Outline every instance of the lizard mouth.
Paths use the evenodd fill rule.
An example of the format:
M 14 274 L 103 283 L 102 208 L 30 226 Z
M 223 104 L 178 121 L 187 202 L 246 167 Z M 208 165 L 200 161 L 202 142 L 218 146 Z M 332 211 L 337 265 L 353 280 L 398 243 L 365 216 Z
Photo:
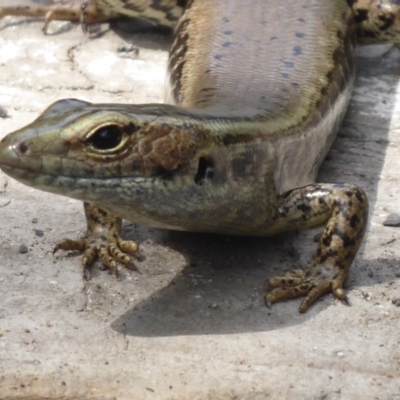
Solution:
M 4 173 L 17 180 L 31 187 L 37 187 L 37 182 L 43 178 L 44 180 L 54 179 L 59 171 L 56 164 L 48 166 L 49 162 L 42 155 L 40 151 L 44 145 L 38 140 L 36 145 L 33 145 L 33 140 L 28 135 L 24 135 L 22 131 L 16 131 L 5 136 L 0 142 L 0 168 Z
M 0 168 L 5 174 L 18 181 L 32 187 L 37 187 L 41 186 L 42 181 L 48 181 L 54 179 L 56 175 L 46 174 L 43 170 L 43 158 L 38 154 L 30 154 L 28 144 L 27 142 L 13 139 L 13 134 L 9 134 L 0 141 Z
M 15 179 L 19 180 L 29 174 L 29 168 L 26 166 L 22 166 L 22 161 L 18 149 L 22 150 L 24 147 L 18 144 L 13 141 L 10 134 L 3 138 L 0 143 L 0 167 L 3 172 Z
M 13 177 L 14 173 L 12 172 L 16 172 L 19 176 L 20 174 L 20 173 L 17 168 L 10 166 L 0 161 L 0 169 L 6 174 L 12 177 Z
M 7 135 L 1 139 L 0 144 L 0 164 L 1 166 L 5 164 L 8 165 L 13 165 L 18 163 L 19 158 L 18 153 L 25 153 L 27 149 L 25 144 L 20 141 L 16 141 L 13 137 L 15 133 L 14 132 Z
M 13 170 L 21 169 L 20 166 L 20 159 L 14 148 L 15 147 L 10 140 L 10 134 L 1 140 L 0 145 L 0 167 L 3 171 L 9 175 L 13 176 Z
M 42 177 L 40 173 L 32 171 L 16 166 L 5 164 L 2 159 L 0 163 L 0 168 L 5 174 L 14 179 L 22 183 L 32 187 L 37 187 L 36 181 Z

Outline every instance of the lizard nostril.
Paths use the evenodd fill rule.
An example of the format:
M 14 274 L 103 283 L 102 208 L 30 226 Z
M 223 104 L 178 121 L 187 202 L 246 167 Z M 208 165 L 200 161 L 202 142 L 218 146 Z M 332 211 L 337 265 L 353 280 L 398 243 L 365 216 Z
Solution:
M 23 154 L 27 152 L 28 148 L 28 147 L 23 141 L 22 143 L 18 145 L 18 149 L 21 154 Z

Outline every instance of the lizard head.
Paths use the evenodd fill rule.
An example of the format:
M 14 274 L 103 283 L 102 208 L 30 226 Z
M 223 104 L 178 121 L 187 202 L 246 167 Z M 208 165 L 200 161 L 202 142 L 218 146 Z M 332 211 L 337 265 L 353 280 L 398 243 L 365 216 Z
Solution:
M 176 117 L 174 106 L 151 104 L 147 105 L 95 104 L 73 99 L 59 100 L 50 106 L 34 121 L 25 127 L 7 135 L 0 143 L 0 168 L 10 176 L 30 186 L 79 199 L 90 201 L 95 192 L 94 188 L 105 186 L 117 186 L 122 179 L 128 180 L 137 185 L 156 180 L 171 180 L 177 175 L 188 174 L 192 168 L 195 177 L 197 166 L 194 161 L 197 153 L 202 147 L 195 126 L 182 116 Z

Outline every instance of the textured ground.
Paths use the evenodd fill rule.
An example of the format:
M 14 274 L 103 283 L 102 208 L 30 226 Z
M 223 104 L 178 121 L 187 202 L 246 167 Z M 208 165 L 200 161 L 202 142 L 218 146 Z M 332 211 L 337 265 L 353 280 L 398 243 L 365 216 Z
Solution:
M 142 273 L 124 272 L 120 283 L 106 273 L 95 268 L 92 281 L 84 282 L 79 269 L 79 257 L 74 254 L 52 254 L 53 245 L 64 236 L 78 237 L 85 228 L 80 202 L 30 189 L 0 174 L 0 399 L 295 399 L 400 399 L 400 229 L 381 225 L 390 213 L 400 212 L 400 98 L 399 79 L 400 51 L 394 50 L 382 57 L 387 48 L 373 46 L 360 51 L 358 78 L 349 111 L 337 141 L 321 171 L 320 180 L 352 182 L 363 186 L 369 195 L 371 204 L 370 221 L 365 241 L 350 274 L 347 288 L 352 307 L 346 307 L 328 295 L 303 315 L 297 314 L 300 299 L 277 304 L 270 310 L 263 305 L 261 291 L 264 278 L 310 262 L 315 246 L 315 231 L 286 236 L 277 240 L 249 239 L 171 232 L 124 224 L 124 237 L 137 239 L 147 259 L 138 265 Z M 73 97 L 96 102 L 161 102 L 169 37 L 159 33 L 135 34 L 125 37 L 103 25 L 98 37 L 86 38 L 78 26 L 67 23 L 54 23 L 48 36 L 41 34 L 41 22 L 18 18 L 6 18 L 0 21 L 0 104 L 9 116 L 0 120 L 0 137 L 30 122 L 50 103 L 60 98 Z M 126 40 L 139 48 L 139 54 L 117 51 L 121 44 L 127 46 Z

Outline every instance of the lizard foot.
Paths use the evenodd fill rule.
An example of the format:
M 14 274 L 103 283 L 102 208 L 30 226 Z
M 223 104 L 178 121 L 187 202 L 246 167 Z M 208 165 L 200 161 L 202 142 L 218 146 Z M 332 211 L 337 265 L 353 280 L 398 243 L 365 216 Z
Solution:
M 79 240 L 63 239 L 58 243 L 54 249 L 53 254 L 59 250 L 83 252 L 81 263 L 83 270 L 83 275 L 86 280 L 91 279 L 90 268 L 97 258 L 101 262 L 103 266 L 113 272 L 117 279 L 119 278 L 118 265 L 122 265 L 129 270 L 139 271 L 129 254 L 133 254 L 140 262 L 143 259 L 139 252 L 138 244 L 134 241 L 128 241 L 124 240 L 120 237 L 121 219 L 114 216 L 92 205 L 85 203 L 85 212 L 87 220 L 87 231 L 85 236 Z
M 281 300 L 305 296 L 299 308 L 300 313 L 304 313 L 309 307 L 313 303 L 320 297 L 327 293 L 331 292 L 339 299 L 343 302 L 348 305 L 348 299 L 342 287 L 345 276 L 342 274 L 331 265 L 317 265 L 310 268 L 294 270 L 286 273 L 283 277 L 270 277 L 265 281 L 264 290 L 264 296 L 266 304 L 269 308 L 274 303 Z
M 287 273 L 282 277 L 272 277 L 267 279 L 264 294 L 267 306 L 280 300 L 305 296 L 299 308 L 299 312 L 305 312 L 311 304 L 324 294 L 331 292 L 339 299 L 348 304 L 347 297 L 342 287 L 348 274 L 351 264 L 355 257 L 359 248 L 366 229 L 368 213 L 368 198 L 362 189 L 354 185 L 337 183 L 333 184 L 323 184 L 313 184 L 287 192 L 282 196 L 279 208 L 279 214 L 276 220 L 278 224 L 286 225 L 292 229 L 301 228 L 310 228 L 325 224 L 314 259 L 314 264 L 311 268 L 299 269 Z

